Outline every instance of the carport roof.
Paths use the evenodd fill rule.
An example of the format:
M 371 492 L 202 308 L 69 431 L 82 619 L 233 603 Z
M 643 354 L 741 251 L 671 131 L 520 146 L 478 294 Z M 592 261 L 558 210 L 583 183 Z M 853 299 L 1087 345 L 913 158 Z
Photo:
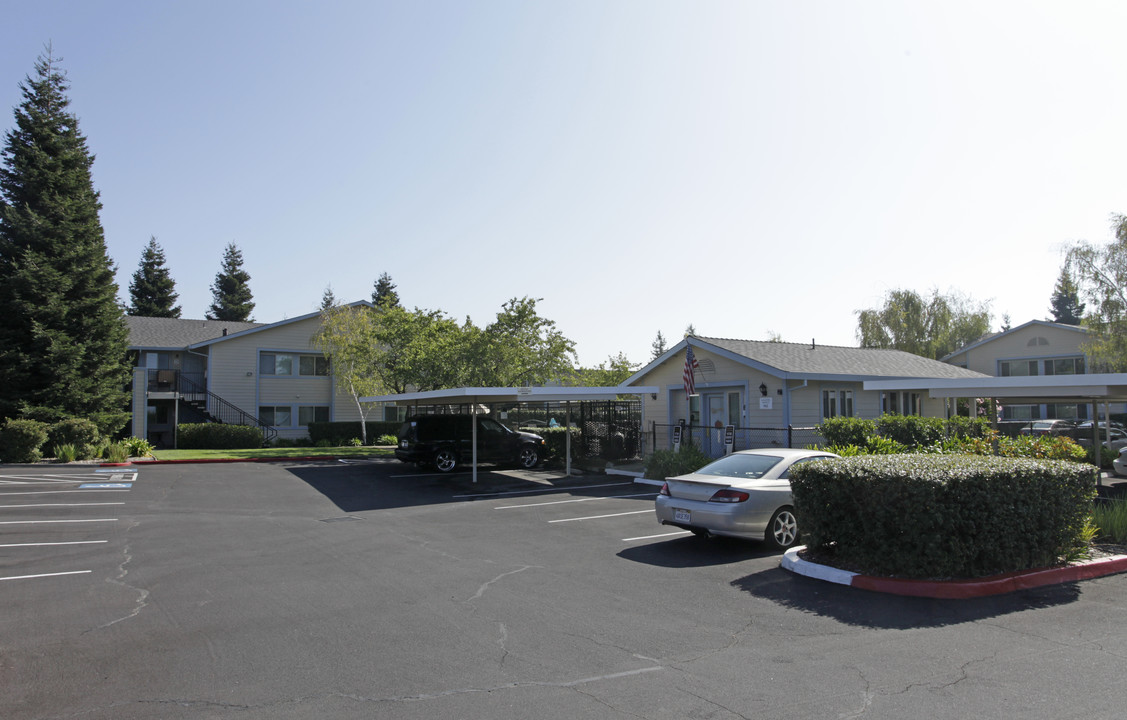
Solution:
M 1001 399 L 1038 401 L 1042 399 L 1122 402 L 1127 400 L 1127 373 L 1011 377 L 992 377 L 955 379 L 867 380 L 863 385 L 866 390 L 889 391 L 927 389 L 932 398 L 954 398 L 981 397 Z
M 469 387 L 365 397 L 359 398 L 360 402 L 378 402 L 402 404 L 431 404 L 549 402 L 614 400 L 621 395 L 637 395 L 658 393 L 659 388 L 655 386 L 610 386 L 606 387 Z

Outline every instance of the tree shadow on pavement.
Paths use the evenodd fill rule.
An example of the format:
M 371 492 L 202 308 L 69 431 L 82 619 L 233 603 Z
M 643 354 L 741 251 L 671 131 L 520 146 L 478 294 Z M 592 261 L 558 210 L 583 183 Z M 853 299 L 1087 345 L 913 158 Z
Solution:
M 980 598 L 953 600 L 901 596 L 858 589 L 794 574 L 779 567 L 734 580 L 730 585 L 757 598 L 762 598 L 799 611 L 832 618 L 847 625 L 883 629 L 904 629 L 949 626 L 1034 609 L 1060 606 L 1076 602 L 1082 593 L 1075 582 Z
M 778 555 L 778 551 L 773 550 L 760 543 L 721 537 L 705 539 L 687 535 L 675 539 L 631 547 L 618 553 L 621 558 L 658 567 L 675 568 L 704 567 L 737 563 L 751 559 Z

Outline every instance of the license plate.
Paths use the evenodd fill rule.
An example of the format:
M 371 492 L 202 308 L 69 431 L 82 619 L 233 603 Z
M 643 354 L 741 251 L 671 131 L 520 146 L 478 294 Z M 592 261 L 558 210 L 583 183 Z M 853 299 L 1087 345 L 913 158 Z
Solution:
M 689 524 L 691 521 L 691 514 L 689 510 L 684 509 L 674 508 L 674 522 Z

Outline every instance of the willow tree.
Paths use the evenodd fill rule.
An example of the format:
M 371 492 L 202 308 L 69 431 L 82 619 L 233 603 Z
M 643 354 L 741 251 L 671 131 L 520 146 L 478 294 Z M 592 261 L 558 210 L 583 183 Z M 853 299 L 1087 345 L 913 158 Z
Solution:
M 979 303 L 957 293 L 944 295 L 935 290 L 930 297 L 925 297 L 914 291 L 906 290 L 893 290 L 887 293 L 882 307 L 857 311 L 858 320 L 857 337 L 862 348 L 895 349 L 934 359 L 939 359 L 990 332 L 991 318 L 988 303 Z
M 1083 324 L 1089 331 L 1089 340 L 1083 345 L 1093 370 L 1108 372 L 1127 372 L 1127 216 L 1117 215 L 1113 217 L 1114 239 L 1106 245 L 1099 245 L 1084 241 L 1075 244 L 1067 251 L 1066 268 L 1070 270 L 1083 297 L 1087 300 Z

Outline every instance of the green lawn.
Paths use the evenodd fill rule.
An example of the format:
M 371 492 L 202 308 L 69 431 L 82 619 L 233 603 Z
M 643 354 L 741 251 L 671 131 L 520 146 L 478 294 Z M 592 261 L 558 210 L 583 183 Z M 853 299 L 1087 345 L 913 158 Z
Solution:
M 276 458 L 280 459 L 329 456 L 343 458 L 393 457 L 395 448 L 389 447 L 301 447 L 217 450 L 154 450 L 154 458 L 158 460 L 208 460 L 231 459 Z

